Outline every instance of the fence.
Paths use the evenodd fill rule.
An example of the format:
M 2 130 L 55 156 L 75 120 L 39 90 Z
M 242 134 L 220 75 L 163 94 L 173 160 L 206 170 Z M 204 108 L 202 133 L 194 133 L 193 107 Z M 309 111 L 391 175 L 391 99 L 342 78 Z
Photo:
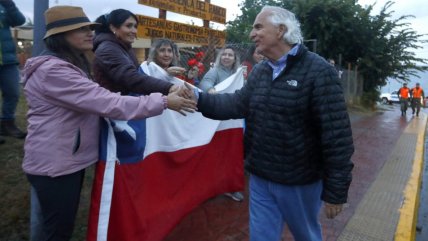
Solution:
M 203 53 L 203 57 L 197 61 L 204 65 L 204 71 L 200 73 L 199 78 L 202 78 L 203 76 L 210 68 L 215 61 L 219 48 L 216 48 L 213 44 L 213 46 L 179 47 L 180 57 L 179 65 L 188 69 L 190 68 L 189 61 L 197 58 L 197 54 L 201 52 Z M 358 69 L 356 68 L 352 69 L 349 65 L 347 70 L 343 70 L 341 77 L 341 82 L 347 104 L 360 104 L 363 91 L 363 85 L 364 81 L 358 74 Z M 237 52 L 241 63 L 249 58 L 249 51 L 251 48 L 252 44 L 248 43 L 249 44 L 230 44 Z M 26 46 L 18 55 L 22 67 L 28 57 L 31 56 L 31 46 Z M 144 60 L 148 54 L 148 48 L 139 55 L 138 53 L 141 53 L 141 49 L 136 49 L 140 61 Z M 308 46 L 312 51 L 313 46 Z
M 363 85 L 364 81 L 358 73 L 358 69 L 355 67 L 348 66 L 348 69 L 342 71 L 340 78 L 344 93 L 345 99 L 347 104 L 352 105 L 357 104 L 361 104 L 361 97 L 363 93 Z M 200 47 L 186 47 L 179 49 L 180 53 L 180 64 L 182 67 L 189 68 L 188 64 L 189 60 L 194 59 L 198 52 L 203 52 L 204 55 L 201 62 L 204 66 L 205 72 L 200 75 L 201 79 L 205 73 L 210 67 L 215 60 L 218 50 L 218 48 Z M 248 53 L 250 49 L 252 44 L 229 44 L 234 48 L 238 54 L 241 63 L 248 58 L 249 54 Z
M 356 105 L 361 104 L 361 98 L 363 94 L 363 87 L 364 81 L 362 77 L 358 74 L 358 69 L 354 67 L 353 71 L 350 67 L 346 70 L 344 70 L 340 78 L 342 86 L 344 92 L 345 100 L 348 105 Z

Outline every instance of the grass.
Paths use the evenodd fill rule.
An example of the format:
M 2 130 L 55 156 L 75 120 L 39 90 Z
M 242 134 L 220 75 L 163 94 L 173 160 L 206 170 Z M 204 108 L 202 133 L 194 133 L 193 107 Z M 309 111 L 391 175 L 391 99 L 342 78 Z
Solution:
M 0 145 L 0 211 L 1 215 L 0 222 L 0 241 L 24 241 L 29 240 L 30 234 L 30 186 L 21 167 L 24 154 L 23 147 L 25 141 L 9 137 L 5 137 L 7 143 Z M 82 192 L 80 205 L 75 225 L 75 228 L 72 240 L 75 241 L 85 240 L 86 234 L 87 220 L 90 198 L 91 187 L 94 168 L 92 167 L 86 170 L 85 180 Z M 26 119 L 27 105 L 22 94 L 17 108 L 16 121 L 18 127 L 25 130 L 27 123 Z M 0 96 L 0 104 L 3 102 Z

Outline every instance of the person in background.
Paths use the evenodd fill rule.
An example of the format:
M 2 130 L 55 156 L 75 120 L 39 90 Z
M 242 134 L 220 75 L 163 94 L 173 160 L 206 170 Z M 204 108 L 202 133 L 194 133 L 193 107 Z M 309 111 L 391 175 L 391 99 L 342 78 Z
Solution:
M 100 129 L 100 116 L 105 117 L 126 120 L 133 119 L 141 119 L 161 114 L 167 108 L 178 111 L 194 111 L 195 103 L 179 96 L 177 91 L 170 93 L 166 96 L 160 93 L 153 93 L 149 95 L 136 97 L 119 95 L 100 86 L 92 80 L 89 63 L 85 56 L 85 52 L 93 50 L 93 36 L 92 28 L 97 24 L 89 21 L 81 7 L 65 6 L 55 6 L 45 11 L 46 34 L 44 40 L 47 50 L 37 57 L 31 58 L 27 61 L 23 71 L 24 76 L 23 81 L 25 97 L 29 106 L 28 113 L 28 133 L 24 147 L 25 152 L 22 167 L 40 204 L 42 220 L 42 237 L 40 241 L 50 240 L 61 241 L 70 240 L 73 231 L 76 214 L 79 205 L 80 195 L 85 169 L 98 161 L 98 144 Z
M 233 94 L 219 94 L 213 95 L 195 91 L 195 97 L 198 101 L 198 109 L 205 117 L 221 120 L 246 118 L 246 130 L 244 135 L 245 153 L 245 170 L 250 173 L 249 188 L 249 211 L 250 215 L 249 228 L 251 241 L 280 241 L 286 223 L 295 240 L 322 241 L 322 230 L 318 219 L 323 200 L 326 217 L 332 219 L 338 215 L 347 201 L 353 166 L 351 159 L 354 150 L 351 125 L 342 89 L 336 70 L 323 58 L 307 49 L 304 45 L 299 23 L 293 13 L 280 7 L 264 6 L 256 17 L 250 36 L 258 50 L 267 60 L 254 66 L 245 86 Z
M 0 144 L 4 144 L 5 140 L 2 136 L 11 136 L 20 139 L 25 138 L 26 134 L 25 132 L 20 130 L 16 125 L 15 120 L 15 114 L 20 94 L 20 75 L 18 67 L 19 63 L 16 54 L 16 46 L 11 33 L 11 27 L 15 27 L 24 24 L 26 20 L 24 15 L 21 13 L 12 0 L 0 0 L 0 79 L 0 87 L 2 94 L 2 100 L 0 130 Z
M 240 60 L 234 48 L 230 46 L 226 46 L 220 50 L 218 54 L 213 68 L 210 69 L 205 75 L 199 84 L 199 88 L 204 91 L 210 94 L 214 94 L 217 93 L 214 86 L 220 83 L 235 73 L 240 65 Z M 224 195 L 231 198 L 232 200 L 240 202 L 244 200 L 244 196 L 241 192 L 237 191 L 235 192 L 225 193 Z
M 168 39 L 161 38 L 155 40 L 152 44 L 148 54 L 147 63 L 153 62 L 162 68 L 172 77 L 178 77 L 182 78 L 182 76 L 187 69 L 178 66 L 179 56 L 179 52 L 177 47 L 175 43 Z
M 416 117 L 417 116 L 419 116 L 419 114 L 422 102 L 424 98 L 424 92 L 422 88 L 420 87 L 420 83 L 416 83 L 416 87 L 412 88 L 410 93 L 411 97 L 411 101 L 412 115 L 414 115 L 416 111 Z
M 243 60 L 242 65 L 247 67 L 247 72 L 245 77 L 246 79 L 248 78 L 248 74 L 252 71 L 253 66 L 258 63 L 259 63 L 264 60 L 264 56 L 257 52 L 256 50 L 256 46 L 253 44 L 248 51 Z
M 195 86 L 198 86 L 200 82 L 199 76 L 201 71 L 200 72 L 200 68 L 198 66 L 194 65 L 195 66 L 190 66 L 190 68 L 188 70 L 184 79 L 187 82 Z
M 93 66 L 95 81 L 104 87 L 114 92 L 119 92 L 123 95 L 127 95 L 131 93 L 140 94 L 149 94 L 155 92 L 160 92 L 165 95 L 179 88 L 169 82 L 143 74 L 139 70 L 139 64 L 131 45 L 136 39 L 138 19 L 134 13 L 124 9 L 116 9 L 107 14 L 101 15 L 94 21 L 100 24 L 95 29 L 94 49 L 95 55 Z
M 214 86 L 220 83 L 232 75 L 236 72 L 240 65 L 240 59 L 235 50 L 235 49 L 230 46 L 226 46 L 220 50 L 218 54 L 213 68 L 210 69 L 204 76 L 199 84 L 199 88 L 209 93 L 216 93 Z
M 407 83 L 403 83 L 403 86 L 399 89 L 397 94 L 400 101 L 400 104 L 401 116 L 405 116 L 408 107 L 410 94 L 410 90 L 407 86 Z
M 336 67 L 335 60 L 330 58 L 329 60 L 328 58 L 328 63 L 329 61 L 330 65 L 334 66 L 337 71 L 339 78 L 340 80 L 341 78 L 341 77 L 343 73 L 343 72 L 337 65 Z

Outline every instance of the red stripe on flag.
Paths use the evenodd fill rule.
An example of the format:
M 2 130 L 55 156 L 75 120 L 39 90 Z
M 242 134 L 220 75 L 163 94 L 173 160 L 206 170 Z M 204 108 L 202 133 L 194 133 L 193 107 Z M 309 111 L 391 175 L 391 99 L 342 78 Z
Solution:
M 142 161 L 135 164 L 116 165 L 115 178 L 108 232 L 108 241 L 118 240 L 125 241 L 153 241 L 162 240 L 180 221 L 183 217 L 200 204 L 210 198 L 226 192 L 244 190 L 243 153 L 243 128 L 236 128 L 216 132 L 215 136 L 209 144 L 202 146 L 180 150 L 173 152 L 159 152 L 151 154 Z M 87 241 L 96 241 L 99 206 L 101 193 L 102 179 L 104 172 L 105 162 L 98 162 L 93 187 Z

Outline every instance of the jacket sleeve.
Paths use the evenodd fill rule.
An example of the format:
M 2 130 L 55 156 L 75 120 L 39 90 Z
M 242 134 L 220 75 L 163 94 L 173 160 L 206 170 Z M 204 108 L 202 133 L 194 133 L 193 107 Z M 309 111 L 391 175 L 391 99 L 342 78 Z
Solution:
M 314 120 L 314 125 L 316 125 L 321 143 L 322 150 L 323 182 L 322 200 L 329 203 L 338 204 L 346 203 L 350 184 L 352 180 L 352 173 L 353 165 L 351 158 L 354 150 L 351 126 L 343 93 L 337 74 L 334 68 L 326 67 L 319 73 L 313 83 L 312 98 L 312 113 Z
M 148 96 L 141 96 L 137 97 L 131 96 L 121 96 L 120 94 L 111 92 L 85 77 L 83 73 L 76 67 L 68 63 L 66 64 L 59 64 L 49 65 L 45 68 L 40 67 L 38 77 L 41 78 L 38 84 L 47 101 L 53 104 L 79 112 L 93 114 L 122 120 L 137 119 L 145 118 L 158 115 L 162 113 L 165 107 L 165 100 L 161 93 L 154 93 Z
M 199 88 L 206 92 L 207 91 L 215 86 L 215 83 L 218 82 L 217 79 L 218 75 L 217 70 L 216 68 L 212 68 L 205 74 L 199 85 Z
M 4 7 L 7 13 L 7 25 L 8 25 L 12 27 L 19 26 L 24 24 L 26 20 L 25 16 L 20 12 L 13 1 L 1 1 L 1 3 Z
M 218 120 L 239 119 L 247 117 L 249 108 L 249 101 L 252 91 L 254 87 L 253 85 L 254 81 L 252 80 L 250 75 L 250 78 L 245 86 L 239 90 L 237 90 L 233 93 L 215 94 L 199 93 L 198 105 L 198 109 L 205 117 Z
M 124 86 L 131 92 L 142 94 L 149 94 L 155 92 L 159 92 L 167 96 L 172 85 L 172 84 L 166 81 L 152 77 L 140 72 L 128 55 L 116 44 L 109 42 L 105 42 L 100 45 L 95 52 L 96 60 L 102 69 L 110 78 L 115 83 Z

